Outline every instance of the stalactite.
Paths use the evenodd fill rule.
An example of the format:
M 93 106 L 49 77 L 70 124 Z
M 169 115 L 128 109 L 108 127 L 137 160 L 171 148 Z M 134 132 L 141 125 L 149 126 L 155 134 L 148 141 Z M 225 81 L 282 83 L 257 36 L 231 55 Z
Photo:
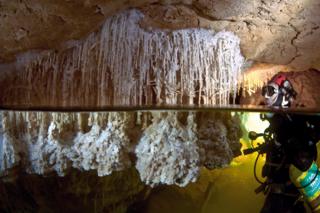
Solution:
M 278 71 L 265 72 L 261 71 L 262 72 L 257 71 L 257 72 L 246 74 L 243 75 L 241 80 L 241 84 L 243 88 L 244 92 L 243 94 L 244 96 L 249 95 L 249 96 L 253 94 L 263 87 L 263 86 L 267 84 L 267 83 Z
M 259 64 L 253 64 L 249 69 L 244 72 L 243 72 L 242 76 L 239 81 L 239 86 L 240 84 L 243 89 L 244 93 L 243 92 L 243 96 L 249 95 L 249 96 L 253 94 L 263 87 L 273 76 L 280 72 L 287 72 L 291 70 L 292 69 L 288 66 L 281 65 Z
M 56 173 L 62 177 L 74 168 L 84 171 L 95 170 L 99 176 L 106 176 L 115 171 L 120 171 L 135 166 L 139 173 L 142 181 L 149 185 L 154 186 L 160 184 L 174 184 L 182 186 L 195 181 L 199 174 L 200 167 L 204 165 L 210 168 L 219 168 L 227 165 L 240 150 L 239 140 L 241 136 L 239 132 L 240 126 L 239 121 L 232 119 L 229 112 L 220 113 L 214 112 L 149 111 L 129 112 L 72 112 L 68 113 L 56 112 L 0 111 L 0 178 L 11 170 L 20 169 L 29 173 L 44 175 Z
M 70 48 L 61 52 L 46 52 L 35 58 L 32 54 L 32 60 L 22 59 L 26 65 L 24 71 L 18 72 L 14 85 L 2 89 L 3 97 L 2 102 L 6 104 L 17 104 L 37 106 L 112 106 L 122 105 L 126 106 L 160 104 L 170 105 L 185 104 L 201 104 L 210 105 L 229 104 L 229 97 L 236 94 L 241 67 L 244 60 L 240 53 L 239 40 L 232 32 L 220 32 L 216 33 L 211 30 L 203 29 L 187 29 L 171 31 L 156 29 L 146 31 L 139 26 L 139 21 L 143 18 L 143 14 L 136 10 L 129 10 L 107 19 L 100 31 L 90 34 L 85 40 L 69 43 Z M 5 97 L 17 97 L 13 99 L 4 101 Z M 25 54 L 26 58 L 31 57 Z M 18 84 L 20 88 L 15 88 Z
M 126 134 L 129 127 L 125 126 L 131 123 L 127 120 L 134 118 L 125 112 L 95 113 L 90 113 L 86 120 L 82 118 L 88 113 L 60 113 L 38 112 L 6 112 L 0 113 L 2 117 L 1 139 L 2 138 L 0 158 L 1 162 L 0 167 L 0 173 L 18 164 L 22 164 L 28 173 L 45 174 L 55 170 L 58 175 L 64 176 L 66 170 L 71 167 L 83 170 L 97 170 L 99 176 L 109 175 L 113 171 L 122 170 L 130 166 L 129 154 L 130 140 Z
M 17 142 L 17 141 L 12 130 L 10 130 L 10 125 L 8 121 L 7 114 L 7 113 L 2 114 L 1 112 L 1 130 L 0 128 L 1 133 L 0 140 L 1 138 L 0 149 L 0 171 L 2 172 L 14 166 L 14 164 L 20 160 L 18 153 L 19 147 L 16 146 Z M 7 127 L 8 131 L 4 131 Z

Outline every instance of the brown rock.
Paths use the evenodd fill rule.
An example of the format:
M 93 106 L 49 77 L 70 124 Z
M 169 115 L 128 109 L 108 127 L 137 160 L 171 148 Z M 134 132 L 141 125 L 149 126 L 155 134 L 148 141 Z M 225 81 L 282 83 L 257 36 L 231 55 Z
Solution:
M 152 27 L 175 29 L 198 27 L 212 28 L 218 31 L 225 30 L 234 32 L 241 38 L 242 50 L 246 58 L 254 61 L 275 64 L 289 64 L 297 70 L 306 70 L 310 68 L 319 68 L 319 54 L 320 44 L 318 40 L 320 33 L 320 16 L 319 12 L 320 4 L 317 0 L 306 1 L 302 0 L 294 1 L 287 0 L 279 1 L 268 1 L 258 0 L 253 2 L 249 0 L 232 1 L 228 0 L 202 0 L 160 1 L 156 0 L 152 1 L 143 0 L 129 1 L 103 1 L 99 0 L 87 1 L 61 1 L 41 1 L 37 0 L 27 1 L 1 1 L 0 2 L 0 25 L 1 29 L 0 36 L 0 62 L 14 61 L 16 54 L 35 49 L 47 49 L 63 47 L 63 43 L 69 40 L 78 39 L 99 28 L 105 18 L 122 10 L 131 7 L 139 7 L 148 17 L 141 23 L 145 28 Z

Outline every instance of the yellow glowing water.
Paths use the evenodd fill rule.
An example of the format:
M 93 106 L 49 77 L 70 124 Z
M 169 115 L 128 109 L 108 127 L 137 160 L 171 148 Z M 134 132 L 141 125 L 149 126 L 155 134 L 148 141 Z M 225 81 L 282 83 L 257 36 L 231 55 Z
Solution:
M 259 186 L 256 180 L 254 179 L 253 170 L 256 154 L 245 156 L 240 156 L 234 159 L 230 166 L 226 168 L 213 170 L 212 171 L 202 168 L 199 180 L 195 183 L 190 184 L 186 187 L 182 188 L 171 186 L 166 186 L 151 194 L 147 205 L 146 212 L 200 212 L 204 213 L 215 212 L 232 213 L 236 212 L 240 213 L 245 212 L 258 212 L 262 207 L 264 200 L 264 194 L 255 194 L 254 190 Z M 257 172 L 260 175 L 262 166 L 265 162 L 263 157 L 258 161 Z
M 201 171 L 200 178 L 196 183 L 192 183 L 183 188 L 172 186 L 164 186 L 152 193 L 147 202 L 146 212 L 181 212 L 185 213 L 192 212 L 210 213 L 214 212 L 223 213 L 251 213 L 260 212 L 264 202 L 265 196 L 261 193 L 256 195 L 254 191 L 260 184 L 255 180 L 253 172 L 254 164 L 257 154 L 254 153 L 246 156 L 243 155 L 235 158 L 227 168 L 219 169 L 210 171 L 204 168 Z M 260 113 L 246 113 L 241 116 L 242 120 L 244 136 L 240 141 L 242 144 L 242 150 L 249 147 L 258 145 L 256 143 L 263 143 L 263 139 L 259 138 L 255 141 L 251 143 L 246 136 L 248 131 L 255 131 L 261 134 L 269 125 L 268 121 L 260 121 Z M 261 176 L 261 169 L 266 160 L 264 155 L 259 160 L 257 166 L 257 173 L 261 180 L 263 180 Z M 317 164 L 320 165 L 320 158 L 318 158 Z M 320 152 L 320 143 L 318 143 L 318 149 Z
M 259 212 L 263 204 L 264 200 L 263 194 L 255 194 L 254 189 L 258 187 L 259 185 L 254 178 L 253 173 L 254 160 L 256 155 L 254 154 L 250 156 L 241 156 L 235 159 L 231 165 L 227 168 L 214 170 L 210 171 L 206 169 L 202 169 L 199 181 L 198 182 L 190 184 L 185 188 L 173 187 L 172 186 L 164 187 L 157 192 L 152 194 L 148 201 L 146 212 L 201 212 L 205 213 L 214 212 L 232 213 L 237 212 Z M 257 171 L 260 175 L 260 169 L 263 163 L 263 159 L 261 159 Z

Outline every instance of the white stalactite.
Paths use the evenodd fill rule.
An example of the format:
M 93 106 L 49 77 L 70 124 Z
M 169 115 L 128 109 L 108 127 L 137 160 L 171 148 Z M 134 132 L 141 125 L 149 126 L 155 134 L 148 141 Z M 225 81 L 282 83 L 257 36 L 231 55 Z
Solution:
M 1 131 L 2 145 L 0 158 L 1 162 L 0 167 L 0 173 L 16 165 L 21 164 L 25 167 L 28 173 L 45 174 L 55 170 L 59 176 L 63 176 L 66 170 L 72 167 L 84 170 L 97 170 L 99 176 L 109 175 L 114 171 L 123 170 L 131 165 L 128 154 L 128 147 L 131 147 L 129 139 L 126 133 L 128 121 L 131 117 L 124 113 L 91 113 L 88 120 L 84 120 L 81 113 L 57 113 L 35 112 L 6 112 L 0 113 L 2 116 L 2 126 Z M 88 128 L 88 132 L 82 129 L 86 124 Z
M 70 42 L 70 48 L 60 53 L 51 52 L 43 53 L 35 61 L 33 53 L 30 62 L 26 63 L 27 59 L 22 60 L 26 65 L 26 72 L 19 74 L 22 89 L 8 88 L 6 96 L 13 95 L 20 97 L 28 104 L 51 106 L 77 106 L 138 105 L 165 104 L 169 105 L 184 104 L 228 105 L 230 93 L 234 98 L 237 91 L 241 67 L 244 61 L 240 51 L 239 38 L 230 32 L 215 32 L 211 30 L 196 28 L 171 31 L 156 29 L 146 31 L 139 26 L 139 21 L 143 18 L 143 14 L 136 10 L 130 10 L 108 18 L 100 31 L 89 35 L 85 40 L 77 42 Z
M 239 40 L 232 32 L 216 32 L 204 29 L 187 29 L 172 31 L 156 29 L 146 31 L 139 26 L 139 21 L 143 18 L 143 14 L 136 10 L 129 10 L 107 19 L 100 31 L 91 34 L 84 40 L 70 43 L 70 48 L 58 53 L 52 51 L 44 52 L 35 58 L 34 54 L 25 56 L 21 61 L 26 69 L 17 71 L 14 81 L 17 85 L 10 85 L 1 92 L 0 100 L 6 104 L 40 106 L 73 106 L 94 107 L 123 105 L 127 106 L 164 104 L 169 105 L 200 104 L 211 105 L 228 104 L 230 95 L 236 96 L 241 67 L 244 60 L 240 53 Z M 84 113 L 15 112 L 1 112 L 0 141 L 0 173 L 20 163 L 30 173 L 44 174 L 54 171 L 63 176 L 68 168 L 74 167 L 83 170 L 97 170 L 99 176 L 107 175 L 114 171 L 122 170 L 129 167 L 132 163 L 128 157 L 132 147 L 131 140 L 132 122 L 140 122 L 138 131 L 143 132 L 143 136 L 135 141 L 137 160 L 136 166 L 143 181 L 153 186 L 162 183 L 184 186 L 197 178 L 201 162 L 193 113 L 189 114 L 187 125 L 182 124 L 173 113 L 166 117 L 155 117 L 151 126 L 145 120 L 147 112 L 142 117 L 134 113 L 92 113 L 88 116 Z M 225 150 L 232 149 L 226 145 Z

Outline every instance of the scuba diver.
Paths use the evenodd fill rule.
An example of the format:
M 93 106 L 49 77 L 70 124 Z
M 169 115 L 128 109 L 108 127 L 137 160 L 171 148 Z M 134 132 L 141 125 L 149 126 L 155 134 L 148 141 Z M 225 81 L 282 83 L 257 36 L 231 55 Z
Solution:
M 257 147 L 244 150 L 244 154 L 249 154 L 255 152 L 259 152 L 254 167 L 254 176 L 261 185 L 256 189 L 256 193 L 263 192 L 267 195 L 261 212 L 266 213 L 270 212 L 277 213 L 291 213 L 306 212 L 305 202 L 313 212 L 320 212 L 320 172 L 316 163 L 317 155 L 317 149 L 316 144 L 320 139 L 320 116 L 301 114 L 296 113 L 290 114 L 284 111 L 278 111 L 280 112 L 261 114 L 260 116 L 262 120 L 268 120 L 270 124 L 268 128 L 262 133 L 249 132 L 249 137 L 252 141 L 259 137 L 263 137 L 265 142 Z M 264 96 L 266 105 L 273 108 L 289 108 L 297 94 L 293 88 L 291 83 L 284 74 L 278 74 L 272 78 L 262 90 L 262 95 Z M 262 176 L 266 181 L 259 180 L 256 173 L 256 166 L 258 159 L 261 154 L 266 154 L 266 161 L 262 169 Z

